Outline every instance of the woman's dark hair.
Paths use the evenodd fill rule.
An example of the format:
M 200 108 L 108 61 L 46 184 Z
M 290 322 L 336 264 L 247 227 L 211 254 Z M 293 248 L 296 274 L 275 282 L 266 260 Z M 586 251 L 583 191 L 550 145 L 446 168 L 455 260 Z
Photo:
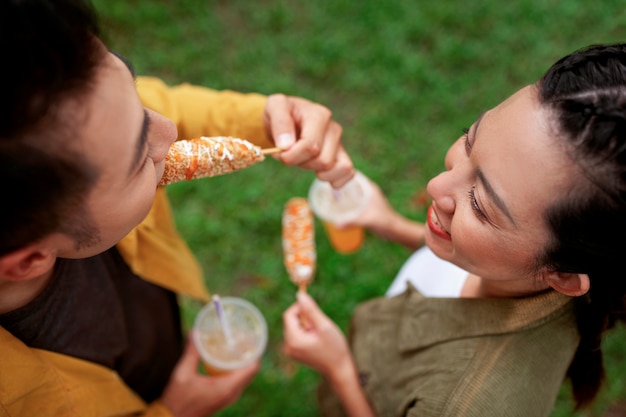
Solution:
M 617 320 L 625 320 L 626 280 L 621 272 L 626 249 L 624 238 L 626 234 L 626 44 L 594 45 L 566 56 L 554 64 L 538 82 L 540 103 L 551 112 L 558 136 L 564 138 L 570 157 L 577 165 L 581 174 L 586 180 L 570 191 L 566 198 L 555 203 L 547 213 L 547 221 L 552 230 L 553 240 L 545 256 L 545 262 L 556 271 L 589 274 L 591 288 L 587 294 L 576 299 L 576 316 L 581 340 L 567 374 L 571 382 L 577 409 L 587 405 L 596 397 L 604 378 L 604 372 L 601 342 L 604 331 L 614 326 Z
M 3 197 L 0 206 L 0 255 L 8 253 L 40 239 L 53 232 L 63 232 L 83 242 L 90 236 L 89 225 L 65 221 L 84 208 L 85 195 L 96 180 L 96 170 L 72 151 L 72 142 L 76 137 L 82 119 L 76 114 L 68 115 L 66 103 L 79 103 L 92 86 L 98 66 L 104 57 L 103 50 L 97 39 L 99 32 L 96 16 L 90 4 L 76 0 L 3 0 L 0 4 L 0 49 L 3 59 L 0 69 L 0 177 Z

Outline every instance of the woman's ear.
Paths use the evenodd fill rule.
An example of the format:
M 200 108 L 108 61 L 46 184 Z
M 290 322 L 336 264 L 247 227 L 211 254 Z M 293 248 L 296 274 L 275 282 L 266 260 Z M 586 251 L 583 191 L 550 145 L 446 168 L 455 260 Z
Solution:
M 57 258 L 55 250 L 42 246 L 38 243 L 35 243 L 7 254 L 0 256 L 0 277 L 9 281 L 24 281 L 38 277 L 49 271 L 54 265 Z
M 590 285 L 589 275 L 585 274 L 568 273 L 554 272 L 549 272 L 546 278 L 546 283 L 555 290 L 566 295 L 573 296 L 580 296 L 585 294 L 589 291 Z

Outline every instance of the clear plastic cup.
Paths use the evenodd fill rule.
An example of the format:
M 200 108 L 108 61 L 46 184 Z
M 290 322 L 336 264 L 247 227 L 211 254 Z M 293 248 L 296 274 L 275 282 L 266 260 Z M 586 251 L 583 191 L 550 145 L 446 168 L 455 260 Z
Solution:
M 260 311 L 252 304 L 244 299 L 233 297 L 222 297 L 220 301 L 223 317 L 227 325 L 226 332 L 218 315 L 215 303 L 209 303 L 200 310 L 195 319 L 194 324 L 193 340 L 199 352 L 207 372 L 211 374 L 219 374 L 231 371 L 250 364 L 262 356 L 266 348 L 268 336 L 267 323 Z
M 366 209 L 371 197 L 371 186 L 367 179 L 362 173 L 357 171 L 354 177 L 340 189 L 333 189 L 330 183 L 315 179 L 310 188 L 308 198 L 310 207 L 314 213 L 322 222 L 330 242 L 334 249 L 339 253 L 347 254 L 358 251 L 364 242 L 365 232 L 363 228 L 359 226 L 343 227 L 355 219 Z

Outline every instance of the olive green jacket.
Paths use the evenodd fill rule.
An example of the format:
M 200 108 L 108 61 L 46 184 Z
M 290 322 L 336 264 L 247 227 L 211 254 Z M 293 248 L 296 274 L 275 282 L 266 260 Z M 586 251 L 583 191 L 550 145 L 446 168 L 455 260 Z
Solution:
M 358 306 L 352 321 L 350 342 L 365 391 L 379 417 L 405 416 L 416 417 L 536 417 L 549 416 L 579 341 L 570 297 L 551 290 L 531 297 L 518 299 L 500 298 L 426 298 L 412 287 L 404 293 L 394 298 L 377 298 Z M 324 383 L 320 388 L 320 403 L 324 416 L 342 416 L 341 405 Z

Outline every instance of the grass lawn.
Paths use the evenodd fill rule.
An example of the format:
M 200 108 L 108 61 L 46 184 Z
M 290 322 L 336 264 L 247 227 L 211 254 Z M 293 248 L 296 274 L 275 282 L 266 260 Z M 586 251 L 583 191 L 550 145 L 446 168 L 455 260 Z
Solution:
M 138 74 L 157 75 L 170 84 L 189 82 L 213 88 L 298 95 L 327 104 L 344 128 L 344 142 L 357 167 L 381 185 L 394 206 L 404 214 L 423 221 L 424 208 L 419 196 L 429 179 L 443 169 L 443 157 L 448 147 L 482 110 L 492 107 L 522 86 L 534 82 L 553 61 L 572 50 L 593 43 L 626 40 L 626 10 L 621 0 L 594 2 L 579 0 L 512 1 L 488 0 L 406 1 L 341 0 L 312 2 L 275 0 L 95 0 L 112 47 L 132 61 Z M 292 196 L 305 196 L 314 174 L 285 167 L 272 159 L 233 175 L 169 186 L 179 228 L 204 266 L 209 288 L 215 293 L 245 297 L 264 312 L 270 328 L 270 344 L 260 373 L 237 404 L 217 414 L 221 416 L 287 416 L 310 417 L 317 415 L 315 397 L 317 374 L 286 359 L 281 353 L 281 312 L 291 303 L 296 289 L 288 280 L 282 261 L 280 218 L 284 203 Z M 409 252 L 369 236 L 362 250 L 350 256 L 338 255 L 331 250 L 319 222 L 316 226 L 319 265 L 315 281 L 309 290 L 330 316 L 345 328 L 355 304 L 383 293 Z M 626 399 L 626 384 L 620 376 L 626 373 L 626 332 L 623 328 L 606 339 L 608 380 L 594 408 L 575 414 L 565 388 L 552 416 L 600 416 L 619 399 Z M 185 322 L 189 324 L 198 306 L 190 302 L 184 304 Z

